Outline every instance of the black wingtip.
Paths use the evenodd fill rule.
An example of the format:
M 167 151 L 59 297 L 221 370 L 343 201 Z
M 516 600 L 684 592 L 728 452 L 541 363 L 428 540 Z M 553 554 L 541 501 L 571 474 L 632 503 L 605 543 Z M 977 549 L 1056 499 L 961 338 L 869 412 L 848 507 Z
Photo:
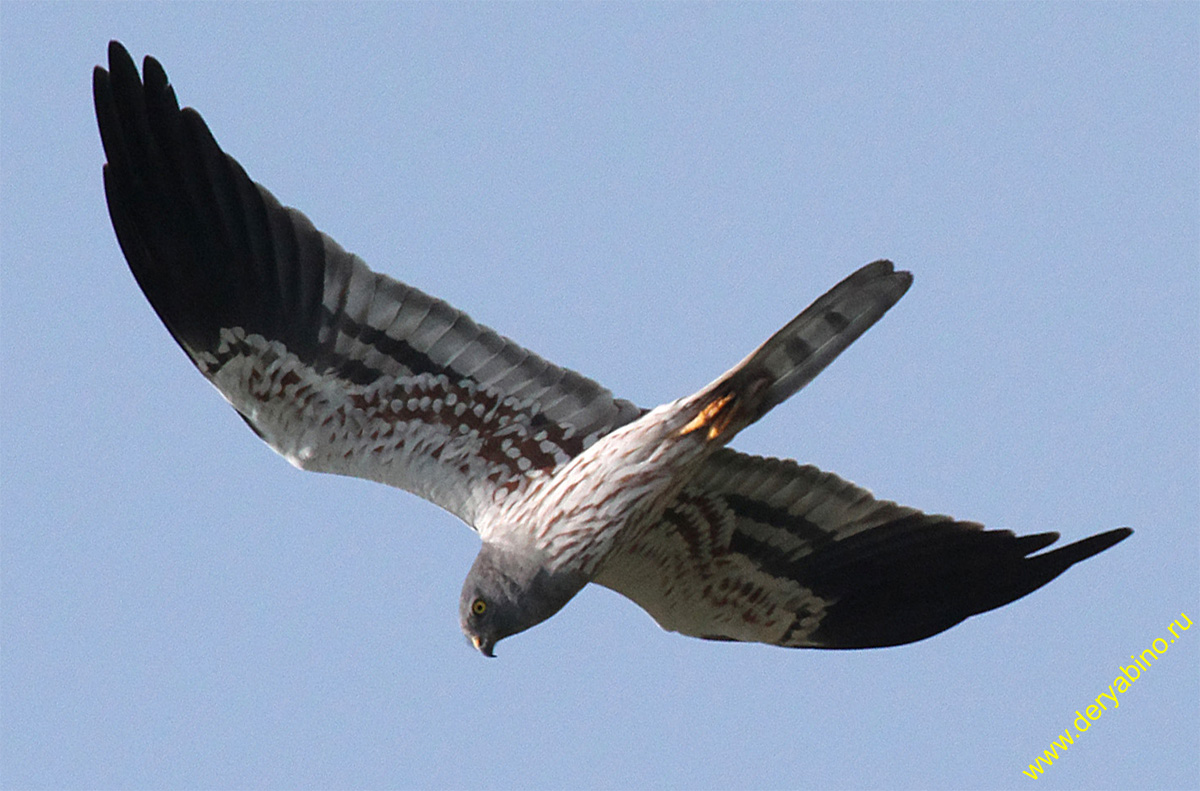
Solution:
M 221 331 L 236 329 L 284 343 L 293 353 L 316 355 L 329 243 L 300 213 L 284 208 L 268 191 L 253 182 L 238 163 L 224 153 L 198 113 L 180 106 L 163 65 L 146 55 L 141 74 L 126 48 L 114 39 L 108 46 L 108 70 L 97 66 L 93 77 L 97 120 L 106 157 L 105 188 L 115 233 L 134 277 L 166 327 L 198 366 L 203 356 L 219 350 Z
M 1131 527 L 1122 527 L 1094 535 L 1053 550 L 1042 555 L 1035 556 L 1029 560 L 1056 558 L 1064 571 L 1070 566 L 1094 556 L 1108 549 L 1132 535 L 1133 531 Z
M 823 587 L 845 584 L 814 637 L 822 648 L 866 648 L 899 645 L 924 639 L 952 627 L 966 618 L 1012 603 L 1049 583 L 1072 566 L 1105 551 L 1133 534 L 1131 527 L 1116 528 L 1039 554 L 1032 554 L 1058 540 L 1058 534 L 1051 532 L 1017 537 L 1008 531 L 965 532 L 959 537 L 972 539 L 969 543 L 949 542 L 926 546 L 920 553 L 888 556 L 863 555 L 837 568 L 837 580 Z
M 136 65 L 132 56 L 126 48 L 118 41 L 114 40 L 109 42 L 107 53 L 110 73 L 120 71 L 127 73 L 132 73 L 136 75 L 137 71 Z

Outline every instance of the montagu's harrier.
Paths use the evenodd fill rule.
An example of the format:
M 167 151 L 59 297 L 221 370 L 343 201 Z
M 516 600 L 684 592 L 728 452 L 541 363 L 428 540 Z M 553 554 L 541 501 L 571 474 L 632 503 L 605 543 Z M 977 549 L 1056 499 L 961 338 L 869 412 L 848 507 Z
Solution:
M 466 580 L 460 603 L 461 626 L 478 650 L 491 657 L 495 642 L 551 617 L 590 581 L 611 588 L 641 605 L 666 629 L 704 638 L 823 648 L 862 648 L 902 644 L 931 636 L 971 616 L 1011 602 L 1130 535 L 1130 529 L 1113 530 L 1037 555 L 1059 537 L 1054 532 L 1023 536 L 897 505 L 811 466 L 742 454 L 724 447 L 741 430 L 803 387 L 887 311 L 908 289 L 912 277 L 883 260 L 868 264 L 838 284 L 739 364 L 695 394 L 648 411 L 614 396 L 596 382 L 546 361 L 438 299 L 375 272 L 250 178 L 218 145 L 198 112 L 180 108 L 161 65 L 147 56 L 141 77 L 124 47 L 111 43 L 108 69 L 94 69 L 94 100 L 105 155 L 104 183 L 115 234 L 139 286 L 175 340 L 259 437 L 298 468 L 367 478 L 408 490 L 452 512 L 479 532 L 483 546 Z

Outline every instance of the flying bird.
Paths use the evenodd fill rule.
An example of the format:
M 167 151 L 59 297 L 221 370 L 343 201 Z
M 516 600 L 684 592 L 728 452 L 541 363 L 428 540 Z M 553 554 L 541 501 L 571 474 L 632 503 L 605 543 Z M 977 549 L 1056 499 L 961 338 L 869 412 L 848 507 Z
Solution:
M 649 410 L 622 399 L 592 380 L 547 361 L 440 300 L 373 270 L 252 179 L 220 148 L 198 112 L 180 105 L 160 63 L 146 56 L 142 76 L 125 48 L 112 41 L 108 69 L 94 69 L 94 102 L 106 160 L 103 172 L 108 207 L 119 244 L 140 288 L 177 343 L 257 435 L 297 468 L 367 478 L 407 490 L 457 515 L 478 533 L 483 544 L 461 590 L 460 628 L 479 651 L 492 657 L 495 644 L 552 616 L 589 582 L 608 587 L 638 603 L 665 629 L 701 638 L 838 649 L 890 646 L 925 639 L 977 614 L 1010 603 L 1129 536 L 1130 528 L 1114 529 L 1046 552 L 1058 533 L 1018 535 L 876 499 L 868 491 L 809 465 L 741 453 L 726 447 L 735 435 L 802 388 L 901 298 L 913 280 L 886 260 L 869 263 L 832 288 L 751 354 L 699 392 Z

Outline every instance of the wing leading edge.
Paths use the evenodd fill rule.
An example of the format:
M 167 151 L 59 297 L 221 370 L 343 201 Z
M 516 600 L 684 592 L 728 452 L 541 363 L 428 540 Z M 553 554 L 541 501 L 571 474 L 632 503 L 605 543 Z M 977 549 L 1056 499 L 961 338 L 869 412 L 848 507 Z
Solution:
M 1112 530 L 1036 555 L 1060 537 L 1052 532 L 1022 536 L 876 499 L 868 491 L 814 467 L 724 449 L 713 456 L 665 512 L 660 522 L 607 561 L 596 581 L 636 601 L 666 629 L 704 638 L 760 642 L 791 647 L 842 648 L 884 647 L 917 641 L 938 633 L 971 616 L 1008 604 L 1049 582 L 1071 566 L 1109 548 L 1133 533 L 1128 527 Z
M 446 303 L 373 271 L 313 226 L 300 211 L 283 206 L 220 149 L 198 112 L 180 108 L 164 71 L 153 57 L 144 59 L 144 82 L 124 47 L 110 43 L 108 70 L 96 67 L 93 82 L 96 111 L 106 158 L 104 180 L 113 227 L 135 278 L 158 315 L 195 364 L 265 441 L 300 468 L 375 479 L 419 494 L 474 524 L 481 509 L 524 485 L 529 472 L 552 469 L 581 452 L 599 436 L 642 413 L 590 379 L 550 363 L 491 330 Z

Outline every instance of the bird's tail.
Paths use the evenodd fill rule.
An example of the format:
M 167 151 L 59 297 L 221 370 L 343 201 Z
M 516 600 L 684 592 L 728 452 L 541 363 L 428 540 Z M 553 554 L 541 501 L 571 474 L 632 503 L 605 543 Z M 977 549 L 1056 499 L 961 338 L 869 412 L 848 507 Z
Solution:
M 697 413 L 680 433 L 705 430 L 710 440 L 729 441 L 737 432 L 756 421 L 772 408 L 803 388 L 901 298 L 911 285 L 913 276 L 907 271 L 895 271 L 891 261 L 881 260 L 864 266 L 843 280 L 807 308 L 742 361 L 691 399 Z

